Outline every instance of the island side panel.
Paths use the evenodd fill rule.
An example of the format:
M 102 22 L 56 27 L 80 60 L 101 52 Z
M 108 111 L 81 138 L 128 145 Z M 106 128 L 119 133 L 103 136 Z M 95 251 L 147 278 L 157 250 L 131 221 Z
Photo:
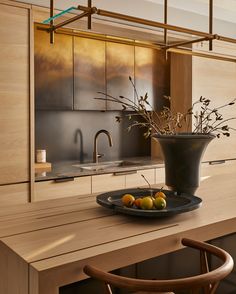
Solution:
M 31 264 L 29 267 L 29 294 L 39 294 L 43 293 L 48 294 L 59 294 L 59 288 L 55 282 L 54 276 L 53 275 L 49 277 L 46 272 L 46 277 L 42 274 L 40 274 Z
M 28 294 L 29 289 L 28 288 L 28 265 L 25 261 L 12 251 L 3 243 L 0 240 L 0 293 L 9 294 L 17 293 L 18 294 Z

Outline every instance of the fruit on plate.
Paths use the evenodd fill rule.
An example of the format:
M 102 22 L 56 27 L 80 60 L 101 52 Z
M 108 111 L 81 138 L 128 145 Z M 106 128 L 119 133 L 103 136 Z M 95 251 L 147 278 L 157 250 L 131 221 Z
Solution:
M 141 206 L 142 198 L 136 198 L 134 202 L 134 204 L 137 208 L 141 208 Z
M 154 198 L 161 197 L 165 199 L 166 199 L 166 195 L 165 194 L 162 190 L 162 189 L 161 187 L 160 191 L 156 192 L 154 196 Z
M 153 199 L 149 196 L 145 196 L 147 197 L 142 198 L 141 205 L 141 209 L 148 210 L 148 209 L 152 209 L 153 207 Z
M 156 198 L 155 199 L 153 202 L 154 205 L 157 210 L 161 210 L 166 208 L 166 200 L 162 197 L 160 196 Z
M 165 209 L 167 204 L 166 201 L 167 201 L 166 196 L 160 189 L 154 196 L 154 197 L 150 195 L 145 195 L 139 196 L 136 198 L 131 194 L 126 193 L 126 194 L 123 195 L 121 199 L 122 203 L 125 207 L 137 209 L 147 210 L 151 210 L 155 209 L 160 210 Z
M 124 206 L 128 207 L 132 207 L 132 205 L 133 205 L 135 201 L 135 197 L 133 195 L 129 194 L 125 194 L 121 197 L 123 198 L 121 199 Z

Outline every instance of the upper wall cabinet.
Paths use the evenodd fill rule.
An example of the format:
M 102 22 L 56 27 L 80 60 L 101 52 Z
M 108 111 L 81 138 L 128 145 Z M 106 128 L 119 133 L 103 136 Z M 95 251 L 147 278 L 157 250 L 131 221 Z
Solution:
M 55 34 L 55 43 L 50 45 L 49 38 L 49 34 L 46 32 L 36 28 L 35 29 L 35 99 L 36 109 L 50 109 L 73 110 L 73 47 L 72 45 L 73 41 L 73 37 L 71 36 L 59 34 Z
M 106 92 L 105 65 L 105 41 L 91 39 L 79 37 L 74 37 L 74 110 L 106 110 L 106 105 L 105 101 L 97 100 L 93 98 L 99 97 L 98 92 Z
M 168 96 L 170 91 L 169 86 L 169 60 L 165 58 L 165 53 L 159 50 L 152 49 L 135 46 L 135 83 L 138 95 L 138 96 L 148 94 L 148 101 L 151 106 L 146 108 L 150 110 L 153 109 L 159 110 L 163 105 L 160 105 L 164 95 Z M 137 97 L 134 98 L 137 99 Z
M 134 80 L 134 46 L 108 42 L 106 44 L 106 63 L 107 85 L 107 94 L 117 97 L 121 95 L 128 98 L 132 100 L 134 99 L 134 90 L 130 81 L 128 80 L 130 75 Z M 118 110 L 122 109 L 121 105 L 117 103 L 113 102 L 107 102 L 107 110 Z
M 129 75 L 135 84 L 139 95 L 143 95 L 148 92 L 149 101 L 153 108 L 157 110 L 162 108 L 163 102 L 162 95 L 169 95 L 169 62 L 165 57 L 165 53 L 159 50 L 114 42 L 106 40 L 99 40 L 89 36 L 75 36 L 55 34 L 55 42 L 52 46 L 49 41 L 49 34 L 45 31 L 41 30 L 35 27 L 35 91 L 36 109 L 69 110 L 122 110 L 121 104 L 109 101 L 93 99 L 99 97 L 105 98 L 100 92 L 116 97 L 123 96 L 133 101 L 136 99 L 133 86 L 129 79 Z
M 29 58 L 30 46 L 29 9 L 21 7 L 16 7 L 8 5 L 6 0 L 6 4 L 0 4 L 0 55 L 1 59 L 0 68 L 0 142 L 1 149 L 0 156 L 0 184 L 7 184 L 12 183 L 25 182 L 29 180 L 29 155 L 30 151 L 29 144 L 29 128 L 30 124 L 29 119 L 30 87 L 29 76 Z

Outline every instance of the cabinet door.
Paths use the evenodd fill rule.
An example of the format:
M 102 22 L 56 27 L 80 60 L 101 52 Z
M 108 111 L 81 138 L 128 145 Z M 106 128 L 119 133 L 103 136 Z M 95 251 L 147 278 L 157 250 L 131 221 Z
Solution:
M 1 59 L 0 68 L 0 142 L 1 149 L 0 156 L 0 184 L 23 182 L 29 180 L 29 10 L 25 8 L 16 7 L 0 4 L 0 55 Z
M 192 87 L 193 103 L 202 96 L 211 99 L 211 108 L 221 106 L 230 102 L 236 97 L 236 63 L 232 62 L 210 59 L 202 58 L 194 56 L 193 58 L 192 73 L 193 86 Z M 208 145 L 202 160 L 205 161 L 224 159 L 236 158 L 236 132 L 232 131 L 230 137 L 223 136 L 219 139 L 215 139 Z M 228 54 L 234 56 L 236 55 L 236 50 L 234 46 L 220 41 L 214 41 L 214 52 Z M 235 117 L 236 110 L 236 106 L 234 105 L 219 110 L 219 112 L 223 114 L 223 118 L 226 119 L 231 117 Z M 194 48 L 208 51 L 208 44 L 202 46 L 195 44 Z M 225 123 L 236 129 L 236 119 Z M 193 119 L 193 124 L 195 123 Z
M 74 109 L 79 110 L 106 110 L 106 102 L 104 101 L 93 99 L 96 97 L 105 97 L 98 94 L 98 92 L 103 92 L 104 94 L 106 90 L 105 85 L 106 84 L 105 77 L 105 42 L 103 41 L 79 37 L 74 37 Z
M 35 184 L 35 188 L 34 201 L 39 201 L 53 199 L 61 198 L 79 195 L 90 194 L 91 194 L 91 178 L 92 177 L 89 176 L 85 177 L 78 177 L 71 181 L 61 182 L 53 181 L 46 181 L 36 182 Z
M 15 184 L 0 186 L 0 204 L 1 208 L 3 206 L 20 204 L 27 203 L 29 200 L 29 184 L 25 183 L 21 183 L 19 184 Z
M 106 192 L 109 191 L 123 189 L 125 188 L 125 175 L 117 174 L 118 175 L 110 174 L 106 174 L 102 175 L 98 175 L 92 176 L 92 193 Z
M 165 53 L 159 50 L 148 48 L 139 47 L 135 46 L 135 85 L 137 90 L 138 96 L 144 96 L 147 92 L 148 96 L 148 101 L 150 105 L 145 107 L 149 110 L 155 109 L 160 110 L 164 102 L 165 102 L 163 98 L 164 95 L 168 96 L 170 91 L 169 86 L 169 60 L 165 58 Z M 137 99 L 137 97 L 134 98 Z
M 155 169 L 148 169 L 146 170 L 140 170 L 133 174 L 127 174 L 126 177 L 126 188 L 135 188 L 144 186 L 147 187 L 147 184 L 141 175 L 145 175 L 144 176 L 150 184 L 151 185 L 155 184 Z
M 134 90 L 130 81 L 129 80 L 129 76 L 134 77 L 134 46 L 127 45 L 109 42 L 106 42 L 106 63 L 107 85 L 107 94 L 111 95 L 115 97 L 119 97 L 121 95 L 130 99 L 133 101 L 134 97 Z M 120 104 L 113 102 L 107 102 L 107 110 L 120 110 L 123 108 Z
M 39 29 L 35 25 L 35 101 L 36 109 L 61 110 L 73 110 L 73 71 L 72 36 L 59 34 L 55 34 L 55 40 L 54 44 L 50 44 L 49 35 L 48 33 Z

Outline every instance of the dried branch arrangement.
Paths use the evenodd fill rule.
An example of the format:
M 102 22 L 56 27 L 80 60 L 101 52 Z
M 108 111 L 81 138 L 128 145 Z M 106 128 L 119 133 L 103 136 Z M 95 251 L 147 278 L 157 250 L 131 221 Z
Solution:
M 165 106 L 163 107 L 162 111 L 158 112 L 154 110 L 148 100 L 148 92 L 143 96 L 139 96 L 134 83 L 131 77 L 128 77 L 134 89 L 135 96 L 135 100 L 122 96 L 117 97 L 101 92 L 97 92 L 104 97 L 96 97 L 95 99 L 108 101 L 120 104 L 122 107 L 122 111 L 130 111 L 129 113 L 125 114 L 130 121 L 128 131 L 137 126 L 145 129 L 144 135 L 147 139 L 153 133 L 170 135 L 178 133 L 180 129 L 184 126 L 192 133 L 201 134 L 215 134 L 218 138 L 222 135 L 226 136 L 230 136 L 230 130 L 236 130 L 228 125 L 229 121 L 236 119 L 235 117 L 224 119 L 222 114 L 220 112 L 221 109 L 231 106 L 235 104 L 236 98 L 229 102 L 216 108 L 211 108 L 210 104 L 212 100 L 202 97 L 199 98 L 186 113 L 176 112 L 169 107 Z M 116 121 L 121 122 L 122 118 L 121 116 L 116 116 Z M 191 121 L 194 120 L 194 128 L 191 132 Z M 167 96 L 163 97 L 171 103 L 171 97 Z M 195 111 L 197 104 L 199 111 Z

